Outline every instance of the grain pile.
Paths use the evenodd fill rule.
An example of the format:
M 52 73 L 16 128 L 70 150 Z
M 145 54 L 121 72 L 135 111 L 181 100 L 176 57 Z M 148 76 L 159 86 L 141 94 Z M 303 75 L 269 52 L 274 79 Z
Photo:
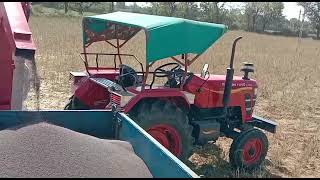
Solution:
M 135 154 L 130 143 L 122 141 L 100 139 L 87 135 L 75 132 L 65 128 L 49 124 L 44 122 L 40 122 L 14 129 L 0 131 L 0 177 L 23 177 L 30 178 L 53 177 L 118 177 L 135 177 L 148 178 L 152 176 L 144 162 Z

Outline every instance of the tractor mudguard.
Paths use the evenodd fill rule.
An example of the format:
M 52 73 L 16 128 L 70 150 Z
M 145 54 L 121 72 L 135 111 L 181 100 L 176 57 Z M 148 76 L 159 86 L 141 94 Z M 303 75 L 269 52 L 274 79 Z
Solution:
M 190 108 L 190 104 L 193 104 L 192 100 L 194 100 L 192 98 L 188 97 L 189 93 L 188 92 L 184 92 L 178 91 L 171 89 L 154 89 L 152 90 L 146 90 L 142 92 L 138 95 L 131 99 L 126 106 L 124 110 L 125 113 L 128 113 L 135 105 L 144 100 L 150 98 L 169 99 L 179 106 L 179 107 L 184 109 L 188 109 Z
M 266 119 L 255 115 L 253 115 L 252 121 L 246 122 L 251 125 L 252 125 L 261 129 L 263 129 L 271 133 L 276 133 L 276 129 L 278 125 L 277 123 L 271 120 Z
M 103 109 L 109 104 L 110 96 L 108 91 L 104 88 L 97 84 L 93 82 L 88 79 L 87 79 L 82 82 L 79 85 L 75 91 L 74 96 L 87 106 L 92 109 Z

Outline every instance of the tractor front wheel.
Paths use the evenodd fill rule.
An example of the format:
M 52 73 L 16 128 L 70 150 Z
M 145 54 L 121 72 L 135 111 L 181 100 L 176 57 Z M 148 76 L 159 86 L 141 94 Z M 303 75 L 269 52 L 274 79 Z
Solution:
M 230 162 L 234 167 L 239 168 L 243 168 L 247 170 L 252 170 L 257 167 L 261 165 L 261 164 L 264 160 L 267 154 L 268 148 L 268 140 L 266 136 L 261 130 L 256 129 L 252 129 L 250 130 L 244 131 L 240 133 L 238 137 L 235 138 L 230 148 L 229 155 Z
M 174 104 L 169 101 L 165 100 L 157 100 L 153 101 L 145 101 L 141 103 L 130 112 L 129 115 L 136 123 L 144 129 L 161 144 L 182 161 L 186 161 L 191 154 L 192 148 L 194 142 L 194 138 L 192 136 L 192 126 L 188 122 L 188 118 L 185 112 L 184 112 L 178 107 Z

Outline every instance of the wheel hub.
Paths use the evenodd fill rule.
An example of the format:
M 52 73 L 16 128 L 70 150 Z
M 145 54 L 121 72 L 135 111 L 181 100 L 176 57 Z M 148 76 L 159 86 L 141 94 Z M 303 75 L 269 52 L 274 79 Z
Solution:
M 254 154 L 255 153 L 253 148 L 250 148 L 249 152 L 248 152 L 250 156 L 253 156 Z
M 244 161 L 246 164 L 250 164 L 254 163 L 260 159 L 262 152 L 262 143 L 260 139 L 255 138 L 250 140 L 244 145 L 243 152 L 243 157 Z
M 180 135 L 178 133 L 174 128 L 168 125 L 155 125 L 147 130 L 148 133 L 153 137 L 161 144 L 176 156 L 178 157 L 181 155 L 182 151 L 182 147 Z

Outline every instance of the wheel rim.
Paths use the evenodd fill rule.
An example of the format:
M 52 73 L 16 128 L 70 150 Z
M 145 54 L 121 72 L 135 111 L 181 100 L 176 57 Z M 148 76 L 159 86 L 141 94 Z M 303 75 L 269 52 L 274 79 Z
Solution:
M 260 159 L 262 152 L 262 143 L 260 139 L 256 138 L 250 140 L 244 145 L 243 152 L 243 158 L 245 163 L 249 165 L 253 163 L 254 163 Z
M 172 127 L 168 125 L 155 125 L 148 129 L 147 132 L 153 137 L 161 144 L 177 157 L 181 155 L 182 151 L 182 147 L 181 140 L 179 133 Z

